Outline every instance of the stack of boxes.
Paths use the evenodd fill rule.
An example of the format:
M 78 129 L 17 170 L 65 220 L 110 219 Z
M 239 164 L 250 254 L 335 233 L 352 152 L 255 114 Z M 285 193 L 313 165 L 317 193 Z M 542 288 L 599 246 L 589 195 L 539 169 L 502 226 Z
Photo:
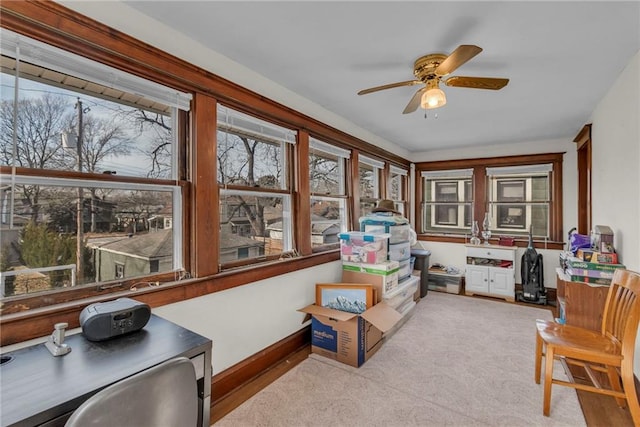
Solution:
M 405 315 L 410 313 L 420 295 L 420 277 L 412 275 L 413 271 L 413 264 L 411 260 L 411 231 L 409 222 L 406 218 L 390 213 L 381 212 L 369 215 L 360 218 L 360 231 L 366 233 L 372 233 L 376 235 L 388 235 L 388 262 L 393 263 L 397 262 L 399 266 L 397 288 L 383 297 L 385 302 L 398 310 L 401 314 Z
M 610 285 L 615 270 L 621 268 L 625 268 L 624 264 L 619 264 L 617 255 L 614 248 L 614 234 L 609 226 L 596 225 L 592 233 L 591 240 L 591 247 L 587 249 L 584 248 L 576 250 L 575 257 L 568 257 L 565 262 L 565 273 L 571 277 L 571 281 L 583 282 L 595 285 Z
M 584 261 L 578 258 L 569 257 L 565 264 L 567 264 L 566 273 L 571 276 L 571 281 L 585 282 L 585 283 L 601 285 L 610 285 L 615 270 L 621 268 L 625 268 L 624 264 L 612 263 L 592 262 Z
M 352 231 L 339 234 L 341 245 L 342 275 L 342 284 L 365 284 L 374 286 L 375 304 L 361 313 L 341 311 L 317 304 L 312 304 L 298 311 L 308 314 L 304 321 L 311 319 L 312 352 L 356 367 L 360 366 L 380 348 L 384 339 L 394 333 L 406 320 L 415 305 L 414 297 L 419 291 L 420 277 L 411 275 L 409 224 L 368 224 L 362 226 L 362 231 Z
M 340 234 L 342 267 L 342 282 L 347 283 L 355 283 L 372 284 L 377 290 L 377 302 L 381 301 L 397 290 L 399 283 L 399 262 L 388 259 L 388 250 L 390 234 L 384 233 L 377 234 L 355 231 Z
M 395 309 L 382 301 L 398 291 L 399 262 L 388 260 L 389 233 L 376 234 L 353 231 L 340 234 L 341 250 L 341 257 L 343 265 L 342 284 L 363 284 L 372 285 L 375 290 L 375 301 L 372 307 L 359 314 L 334 309 L 316 304 L 312 304 L 298 311 L 308 314 L 304 321 L 311 319 L 312 352 L 358 368 L 375 353 L 382 345 L 384 337 L 394 332 L 403 316 Z

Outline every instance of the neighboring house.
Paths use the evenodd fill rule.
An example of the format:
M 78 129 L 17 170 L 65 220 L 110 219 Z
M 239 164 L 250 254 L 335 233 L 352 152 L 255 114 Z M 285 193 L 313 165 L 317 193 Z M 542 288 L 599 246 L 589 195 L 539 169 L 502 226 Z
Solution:
M 220 242 L 220 249 L 221 247 L 220 262 L 223 263 L 246 258 L 260 256 L 265 254 L 265 242 L 263 241 L 241 236 L 232 232 L 230 225 L 221 225 Z
M 89 243 L 88 246 L 93 249 L 93 255 L 94 269 L 96 273 L 96 281 L 106 281 L 139 276 L 156 272 L 169 271 L 173 268 L 172 264 L 173 244 L 173 234 L 171 228 L 143 234 L 138 234 L 110 239 L 106 241 Z

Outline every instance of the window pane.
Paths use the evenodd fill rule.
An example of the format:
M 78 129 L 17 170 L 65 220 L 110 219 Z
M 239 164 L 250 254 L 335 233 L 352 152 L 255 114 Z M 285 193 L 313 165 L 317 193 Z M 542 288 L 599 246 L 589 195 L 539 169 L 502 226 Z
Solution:
M 423 232 L 465 234 L 471 226 L 473 197 L 472 188 L 472 180 L 466 179 L 428 178 L 424 177 L 424 198 L 426 202 L 423 206 Z
M 346 203 L 345 199 L 340 199 L 315 196 L 311 198 L 311 230 L 312 234 L 311 239 L 313 248 L 329 245 L 334 248 L 339 245 L 339 233 L 347 230 Z
M 219 114 L 217 140 L 217 178 L 219 183 L 223 185 L 239 185 L 255 188 L 288 189 L 287 175 L 287 148 L 292 145 L 286 142 L 284 137 L 294 134 L 291 131 L 224 107 L 220 107 Z
M 528 235 L 531 229 L 535 238 L 548 238 L 549 234 L 550 182 L 549 175 L 525 176 L 521 175 L 512 177 L 504 176 L 490 178 L 490 195 L 489 200 L 491 212 L 494 219 L 494 231 L 507 233 L 515 235 Z
M 90 283 L 132 278 L 159 272 L 167 272 L 180 268 L 174 265 L 173 190 L 157 190 L 77 187 L 44 185 L 16 185 L 13 193 L 10 186 L 3 187 L 0 200 L 2 204 L 2 275 L 5 281 L 4 296 L 23 294 Z M 30 270 L 22 275 L 21 270 Z
M 141 177 L 171 178 L 173 146 L 171 108 L 139 97 L 28 64 L 20 63 L 21 70 L 26 69 L 18 80 L 17 125 L 13 124 L 14 110 L 13 93 L 16 81 L 12 74 L 2 73 L 2 96 L 0 111 L 0 164 L 39 169 L 70 170 Z M 51 84 L 33 80 L 33 74 L 52 74 L 65 83 Z M 2 56 L 3 66 L 8 63 L 13 59 Z M 14 153 L 14 130 L 16 144 Z
M 362 198 L 373 199 L 377 199 L 379 194 L 379 169 L 372 166 L 366 164 L 360 163 L 359 168 L 360 196 Z
M 245 258 L 255 258 L 264 256 L 277 255 L 291 250 L 291 222 L 290 197 L 285 195 L 255 192 L 233 191 L 223 191 L 220 200 L 220 263 L 230 262 Z
M 319 151 L 315 151 L 309 154 L 310 162 L 310 189 L 311 193 L 333 195 L 345 195 L 345 176 L 344 158 Z

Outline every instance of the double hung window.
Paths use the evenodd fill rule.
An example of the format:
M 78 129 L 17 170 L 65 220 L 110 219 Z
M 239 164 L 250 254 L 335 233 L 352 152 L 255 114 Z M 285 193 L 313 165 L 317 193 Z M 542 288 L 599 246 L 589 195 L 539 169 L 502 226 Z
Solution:
M 458 233 L 470 227 L 472 219 L 473 195 L 473 188 L 472 181 L 473 169 L 460 169 L 462 170 L 429 171 L 422 172 L 424 193 L 423 200 L 423 223 L 425 227 L 425 232 L 442 233 Z
M 552 170 L 552 164 L 542 164 L 538 165 L 487 168 L 487 177 L 489 184 L 489 208 L 491 213 L 492 225 L 495 231 L 519 235 L 527 234 L 530 230 L 535 237 L 545 239 L 549 238 L 549 218 L 551 198 L 551 189 L 550 174 Z
M 84 284 L 136 278 L 182 269 L 182 187 L 178 173 L 178 154 L 185 143 L 177 139 L 180 111 L 189 111 L 191 96 L 3 29 L 0 34 L 2 60 L 0 111 L 0 221 L 2 240 L 2 258 L 0 264 L 2 297 L 7 297 L 73 287 Z
M 311 239 L 312 247 L 314 251 L 333 248 L 339 244 L 339 233 L 347 230 L 347 190 L 346 181 L 347 161 L 350 157 L 349 151 L 310 137 L 309 163 L 310 183 Z
M 390 168 L 390 177 L 388 187 L 388 194 L 390 199 L 394 201 L 396 209 L 404 216 L 409 217 L 405 213 L 407 210 L 406 206 L 408 198 L 408 171 L 393 165 Z
M 380 197 L 381 174 L 384 167 L 384 162 L 360 155 L 359 158 L 359 165 L 360 203 L 360 214 L 365 215 L 371 213 L 371 209 L 375 207 Z
M 290 170 L 293 147 L 296 141 L 296 132 L 226 107 L 219 104 L 217 115 L 217 177 L 220 190 L 220 242 L 219 261 L 221 265 L 236 266 L 239 260 L 263 261 L 280 257 L 284 253 L 293 250 L 293 235 Z

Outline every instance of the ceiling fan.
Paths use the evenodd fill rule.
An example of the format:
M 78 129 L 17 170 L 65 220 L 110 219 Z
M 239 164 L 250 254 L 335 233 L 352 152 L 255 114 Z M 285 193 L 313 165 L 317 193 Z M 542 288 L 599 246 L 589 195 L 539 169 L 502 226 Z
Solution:
M 414 95 L 402 113 L 405 114 L 413 112 L 420 106 L 425 109 L 431 109 L 441 107 L 446 104 L 446 96 L 439 86 L 441 80 L 446 86 L 497 90 L 502 88 L 508 84 L 509 79 L 503 78 L 451 76 L 445 80 L 442 79 L 481 52 L 483 48 L 473 45 L 460 45 L 449 55 L 439 53 L 426 55 L 417 59 L 414 64 L 414 74 L 417 79 L 389 84 L 370 88 L 359 91 L 358 96 L 378 91 L 397 87 L 424 84 Z

